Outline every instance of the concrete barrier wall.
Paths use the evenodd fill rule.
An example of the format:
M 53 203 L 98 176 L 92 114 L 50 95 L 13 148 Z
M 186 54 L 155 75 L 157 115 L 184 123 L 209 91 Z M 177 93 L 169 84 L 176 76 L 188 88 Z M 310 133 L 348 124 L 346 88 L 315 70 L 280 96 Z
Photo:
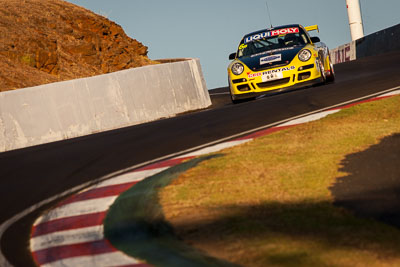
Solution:
M 331 50 L 330 54 L 333 64 L 337 64 L 369 56 L 372 56 L 386 53 L 398 50 L 400 50 L 400 24 L 388 28 L 366 36 L 350 43 L 343 45 Z
M 20 148 L 76 137 L 151 121 L 189 111 L 206 108 L 211 105 L 210 99 L 203 76 L 199 59 L 186 59 L 177 61 L 171 60 L 164 64 L 141 67 L 88 78 L 72 80 L 0 93 L 0 152 Z
M 360 58 L 370 56 L 378 55 L 397 50 L 400 50 L 400 24 L 399 24 L 383 30 L 382 30 L 364 37 L 357 40 L 356 41 L 357 58 Z

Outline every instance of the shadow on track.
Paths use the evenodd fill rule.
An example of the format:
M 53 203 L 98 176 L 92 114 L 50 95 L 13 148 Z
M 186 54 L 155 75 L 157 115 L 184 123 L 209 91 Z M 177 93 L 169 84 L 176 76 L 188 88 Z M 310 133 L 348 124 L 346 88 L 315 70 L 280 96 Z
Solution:
M 343 167 L 339 170 L 348 173 L 346 177 L 339 178 L 337 183 L 332 186 L 331 190 L 335 199 L 335 204 L 353 211 L 357 215 L 378 220 L 400 228 L 400 138 L 400 134 L 396 134 L 391 136 L 383 138 L 379 144 L 372 146 L 364 151 L 348 155 L 342 162 Z

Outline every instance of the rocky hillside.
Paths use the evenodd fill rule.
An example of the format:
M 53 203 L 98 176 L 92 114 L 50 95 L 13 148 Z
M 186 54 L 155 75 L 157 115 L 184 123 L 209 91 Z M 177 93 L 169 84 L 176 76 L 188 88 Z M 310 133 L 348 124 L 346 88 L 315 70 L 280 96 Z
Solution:
M 128 37 L 119 25 L 103 17 L 85 9 L 61 0 L 0 0 L 0 91 L 4 91 L 14 89 L 38 85 L 53 82 L 97 75 L 155 63 L 147 58 L 147 47 L 135 40 Z

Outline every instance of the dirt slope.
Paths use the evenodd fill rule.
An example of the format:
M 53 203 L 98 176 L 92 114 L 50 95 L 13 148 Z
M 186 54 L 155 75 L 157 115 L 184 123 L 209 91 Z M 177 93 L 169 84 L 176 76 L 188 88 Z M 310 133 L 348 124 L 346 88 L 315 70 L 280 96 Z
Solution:
M 147 47 L 135 40 L 128 37 L 120 26 L 109 20 L 88 10 L 61 0 L 0 0 L 0 91 L 20 88 L 53 82 L 97 75 L 155 63 L 147 58 Z

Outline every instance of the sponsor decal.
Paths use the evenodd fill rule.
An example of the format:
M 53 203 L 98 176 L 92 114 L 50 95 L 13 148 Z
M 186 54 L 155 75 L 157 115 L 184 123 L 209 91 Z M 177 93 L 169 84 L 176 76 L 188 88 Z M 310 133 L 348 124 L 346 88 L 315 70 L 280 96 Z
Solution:
M 299 28 L 296 27 L 290 28 L 274 30 L 270 31 L 271 35 L 272 36 L 283 35 L 291 33 L 299 33 Z
M 268 37 L 271 37 L 270 32 L 265 32 L 263 33 L 257 34 L 252 36 L 246 37 L 244 43 L 248 43 L 256 40 L 261 39 Z
M 287 71 L 294 70 L 295 68 L 295 66 L 291 66 L 287 67 L 284 67 L 276 69 L 270 70 L 265 71 L 256 73 L 247 72 L 248 79 L 249 78 L 253 78 L 265 75 L 270 75 L 274 73 L 278 73 Z
M 239 46 L 239 50 L 241 50 L 247 48 L 247 45 L 246 44 L 242 44 Z
M 285 47 L 287 48 L 282 48 L 270 50 L 266 51 L 251 55 L 250 57 L 255 57 L 266 54 L 272 54 L 270 53 L 285 51 L 294 49 L 294 47 Z
M 291 66 L 289 67 L 285 67 L 271 70 L 265 71 L 261 74 L 266 75 L 268 75 L 269 74 L 283 72 L 293 70 L 295 69 L 295 66 Z
M 295 27 L 291 27 L 293 28 L 288 28 L 273 30 L 266 32 L 261 33 L 246 37 L 244 41 L 244 43 L 248 43 L 257 40 L 262 39 L 267 37 L 271 37 L 279 35 L 283 35 L 291 33 L 297 33 L 299 32 L 299 28 Z
M 253 78 L 257 77 L 262 76 L 262 73 L 261 72 L 257 73 L 249 73 L 251 72 L 247 73 L 248 74 L 248 78 Z
M 260 58 L 260 65 L 266 64 L 269 63 L 281 61 L 281 54 L 277 54 L 279 55 L 273 55 Z

